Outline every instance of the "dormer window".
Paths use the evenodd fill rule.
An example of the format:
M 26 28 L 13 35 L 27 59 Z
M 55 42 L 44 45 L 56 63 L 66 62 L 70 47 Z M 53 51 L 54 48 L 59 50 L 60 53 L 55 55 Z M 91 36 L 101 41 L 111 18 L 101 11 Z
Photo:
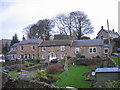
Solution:
M 42 51 L 46 51 L 46 47 L 42 47 Z
M 65 50 L 65 46 L 60 46 L 60 50 L 63 51 Z

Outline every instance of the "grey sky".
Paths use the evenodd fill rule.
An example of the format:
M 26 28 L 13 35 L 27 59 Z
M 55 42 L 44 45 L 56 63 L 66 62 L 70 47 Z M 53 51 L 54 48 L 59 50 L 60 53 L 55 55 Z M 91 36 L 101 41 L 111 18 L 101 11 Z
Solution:
M 89 19 L 90 19 L 95 29 L 94 30 L 95 32 L 91 35 L 89 35 L 93 38 L 96 37 L 97 32 L 100 30 L 102 24 L 106 30 L 107 28 L 107 19 L 109 19 L 110 30 L 111 29 L 115 28 L 115 31 L 118 31 L 118 1 L 120 0 L 1 0 L 0 3 L 0 35 L 1 33 L 0 39 L 3 38 L 11 39 L 15 32 L 16 33 L 17 33 L 20 40 L 21 40 L 23 33 L 22 34 L 23 28 L 24 28 L 31 24 L 35 23 L 39 20 L 42 19 L 55 17 L 58 14 L 63 13 L 67 13 L 73 11 L 79 10 L 85 12 L 85 14 L 87 14 Z

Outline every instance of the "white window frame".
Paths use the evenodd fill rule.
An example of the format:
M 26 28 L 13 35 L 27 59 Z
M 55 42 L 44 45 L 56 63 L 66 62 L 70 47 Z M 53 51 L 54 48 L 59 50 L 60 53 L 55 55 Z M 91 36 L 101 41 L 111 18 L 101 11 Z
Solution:
M 42 51 L 45 52 L 46 51 L 46 47 L 42 47 Z
M 97 48 L 95 47 L 89 47 L 89 53 L 93 54 L 91 53 L 97 53 Z M 94 52 L 94 49 L 96 49 L 96 52 Z M 90 52 L 90 50 L 91 48 L 92 52 Z
M 22 54 L 20 54 L 20 58 L 23 59 L 24 57 L 24 55 Z
M 32 49 L 32 50 L 35 50 L 35 46 L 33 44 Z M 33 48 L 34 46 L 34 49 Z
M 75 54 L 77 54 L 81 51 L 80 50 L 79 48 L 75 48 Z
M 24 58 L 27 59 L 28 59 L 28 58 L 27 54 L 24 54 Z
M 20 46 L 20 50 L 22 51 L 24 49 L 23 46 Z
M 65 46 L 60 46 L 60 50 L 63 51 L 65 50 Z
M 110 49 L 106 48 L 104 48 L 104 52 L 103 50 L 104 54 L 107 54 L 109 53 L 109 50 Z M 105 50 L 107 49 L 108 51 L 107 53 L 105 51 Z
M 65 58 L 65 54 L 61 54 L 61 59 L 64 59 Z

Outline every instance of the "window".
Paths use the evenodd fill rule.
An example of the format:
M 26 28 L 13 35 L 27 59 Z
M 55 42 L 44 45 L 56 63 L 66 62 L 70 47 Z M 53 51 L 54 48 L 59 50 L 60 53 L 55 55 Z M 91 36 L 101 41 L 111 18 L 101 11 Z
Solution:
M 95 53 L 96 52 L 96 48 L 93 48 L 93 52 Z
M 46 51 L 46 47 L 42 47 L 42 51 Z
M 36 49 L 35 48 L 35 46 L 32 46 L 32 50 Z
M 22 55 L 21 53 L 20 58 L 23 59 L 23 54 Z
M 36 58 L 35 57 L 34 53 L 33 55 L 32 53 L 32 59 Z
M 28 56 L 29 60 L 31 57 L 31 55 L 29 53 Z
M 42 59 L 46 59 L 47 57 L 46 53 L 45 55 L 44 53 L 42 56 Z
M 108 48 L 104 48 L 104 53 L 107 54 L 108 54 Z
M 14 59 L 14 54 L 13 57 Z
M 65 50 L 65 46 L 60 46 L 60 50 L 63 51 Z
M 80 48 L 75 48 L 75 54 L 78 54 L 80 52 L 79 49 Z
M 20 46 L 20 50 L 23 50 L 23 46 Z
M 66 54 L 61 54 L 61 59 L 64 59 L 65 55 Z
M 90 53 L 96 53 L 97 52 L 97 48 L 95 47 L 90 47 L 89 50 Z
M 27 54 L 24 54 L 24 58 L 27 59 Z

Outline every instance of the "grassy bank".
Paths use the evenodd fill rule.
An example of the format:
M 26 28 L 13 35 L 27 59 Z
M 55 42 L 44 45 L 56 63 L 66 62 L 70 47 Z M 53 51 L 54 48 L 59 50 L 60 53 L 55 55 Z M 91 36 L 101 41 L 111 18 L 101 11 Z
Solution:
M 57 86 L 62 87 L 70 86 L 68 87 L 82 88 L 90 88 L 92 84 L 92 81 L 84 81 L 84 80 L 86 77 L 84 75 L 88 70 L 89 67 L 85 66 L 70 66 L 68 71 L 68 75 L 66 72 L 64 72 L 60 74 L 53 74 L 52 76 L 58 77 L 62 79 L 54 84 Z
M 120 60 L 118 60 L 118 58 L 111 58 L 117 63 L 120 67 Z M 120 59 L 120 58 L 119 58 L 119 59 Z

